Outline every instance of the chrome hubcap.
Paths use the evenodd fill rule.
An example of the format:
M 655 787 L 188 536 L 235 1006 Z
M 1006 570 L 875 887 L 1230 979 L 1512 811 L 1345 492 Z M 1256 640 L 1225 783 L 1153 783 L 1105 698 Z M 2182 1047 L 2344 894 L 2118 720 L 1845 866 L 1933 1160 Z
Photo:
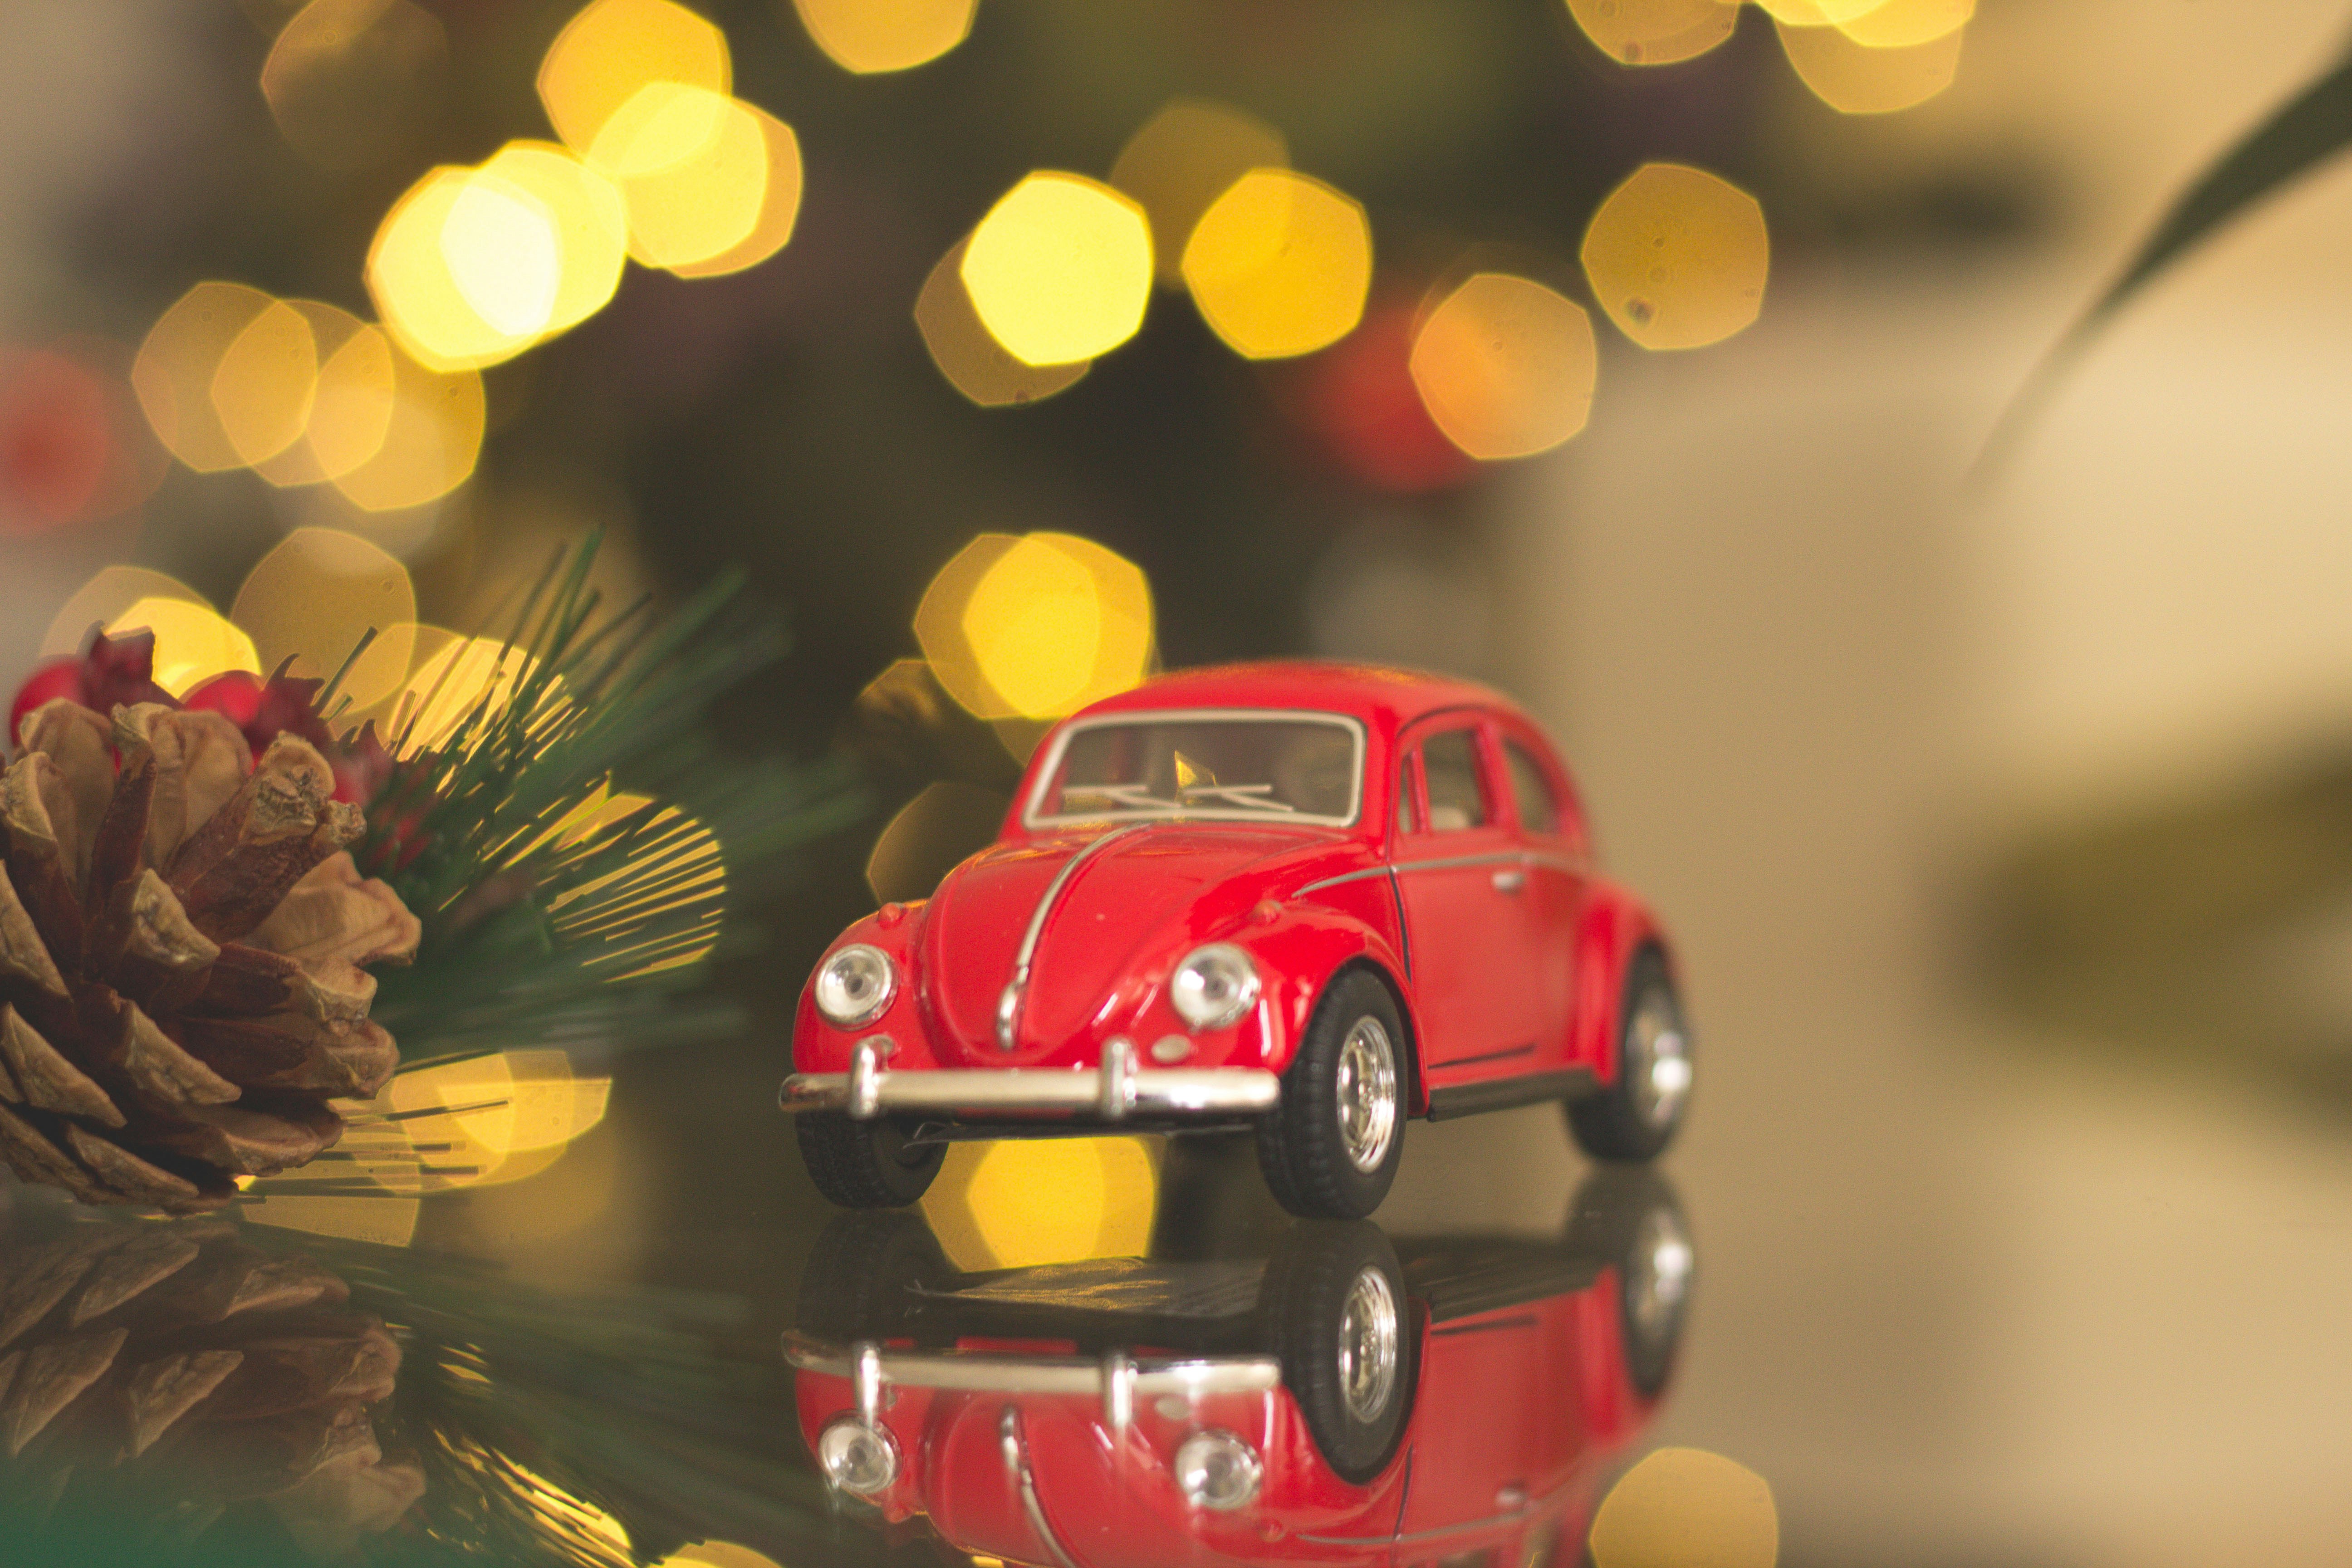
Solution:
M 1339 1054 L 1336 1097 L 1342 1145 L 1351 1163 L 1361 1172 L 1371 1173 L 1381 1165 L 1395 1138 L 1398 1108 L 1397 1078 L 1394 1053 L 1384 1026 L 1374 1017 L 1360 1018 L 1349 1031 Z
M 1628 1263 L 1628 1277 L 1625 1283 L 1627 1310 L 1637 1336 L 1645 1344 L 1658 1344 L 1670 1338 L 1688 1295 L 1694 1263 L 1694 1252 L 1678 1219 L 1670 1210 L 1658 1209 L 1643 1218 Z
M 1377 1267 L 1366 1266 L 1352 1283 L 1342 1311 L 1338 1347 L 1339 1383 L 1346 1405 L 1352 1418 L 1370 1425 L 1385 1414 L 1395 1391 L 1402 1331 L 1395 1297 L 1386 1278 Z
M 1670 994 L 1654 987 L 1642 996 L 1626 1036 L 1627 1059 L 1624 1065 L 1635 1106 L 1644 1123 L 1653 1128 L 1669 1126 L 1676 1120 L 1691 1086 L 1693 1072 L 1687 1039 Z

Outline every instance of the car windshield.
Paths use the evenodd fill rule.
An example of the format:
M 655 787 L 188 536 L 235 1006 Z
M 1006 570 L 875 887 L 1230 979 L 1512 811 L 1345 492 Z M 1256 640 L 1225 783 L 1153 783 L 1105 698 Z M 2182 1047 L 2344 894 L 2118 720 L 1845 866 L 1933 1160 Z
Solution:
M 1350 825 L 1360 808 L 1361 731 L 1354 721 L 1336 716 L 1301 714 L 1144 713 L 1084 722 L 1066 733 L 1027 813 L 1032 826 L 1098 819 L 1150 818 L 1280 820 L 1327 825 Z

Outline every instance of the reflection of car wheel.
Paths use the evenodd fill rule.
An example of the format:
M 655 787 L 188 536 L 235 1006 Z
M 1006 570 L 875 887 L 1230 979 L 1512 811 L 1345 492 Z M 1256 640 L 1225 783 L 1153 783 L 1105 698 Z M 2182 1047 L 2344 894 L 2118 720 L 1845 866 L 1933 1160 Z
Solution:
M 1319 1001 L 1295 1058 L 1283 1077 L 1280 1104 L 1259 1122 L 1259 1160 L 1270 1190 L 1286 1209 L 1303 1217 L 1360 1218 L 1370 1215 L 1386 1195 L 1400 1163 L 1408 1091 L 1403 1027 L 1388 988 L 1370 972 L 1358 968 L 1340 974 Z
M 1641 1394 L 1654 1396 L 1663 1390 L 1672 1371 L 1688 1307 L 1694 1274 L 1694 1251 L 1678 1200 L 1662 1178 L 1646 1170 L 1614 1169 L 1597 1172 L 1579 1188 L 1569 1229 L 1570 1248 L 1613 1267 L 1617 1275 L 1623 1341 L 1629 1378 Z
M 919 1214 L 846 1214 L 834 1218 L 812 1246 L 802 1276 L 796 1324 L 803 1332 L 835 1342 L 924 1338 L 919 1319 L 928 1296 L 940 1291 L 955 1274 L 928 1225 Z
M 1297 1402 L 1313 1439 L 1332 1471 L 1353 1485 L 1370 1481 L 1389 1464 L 1402 1441 L 1414 1390 L 1414 1326 L 1395 1248 L 1376 1226 L 1358 1222 L 1310 1223 L 1295 1227 L 1270 1266 L 1265 1287 L 1273 1340 L 1286 1384 Z
M 797 1118 L 797 1140 L 810 1176 L 822 1194 L 836 1205 L 852 1208 L 901 1207 L 920 1200 L 943 1163 L 945 1144 L 934 1143 L 910 1149 L 906 1146 L 904 1130 L 885 1119 L 859 1121 L 837 1112 L 804 1112 Z
M 1568 1119 L 1578 1142 L 1589 1155 L 1601 1160 L 1635 1161 L 1651 1159 L 1662 1152 L 1676 1131 L 1688 1101 L 1692 1078 L 1692 1045 L 1663 952 L 1652 944 L 1636 952 L 1627 969 L 1620 1015 L 1618 1070 L 1615 1081 L 1601 1091 L 1568 1104 Z

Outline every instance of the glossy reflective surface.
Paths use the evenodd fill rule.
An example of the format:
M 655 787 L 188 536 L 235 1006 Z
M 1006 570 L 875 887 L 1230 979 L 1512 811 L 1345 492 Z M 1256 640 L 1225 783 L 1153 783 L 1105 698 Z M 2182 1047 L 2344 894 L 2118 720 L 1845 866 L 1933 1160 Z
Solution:
M 1246 1138 L 965 1145 L 922 1210 L 841 1215 L 813 1200 L 785 1156 L 760 1173 L 676 1158 L 697 1136 L 674 1082 L 622 1080 L 609 1119 L 530 1181 L 426 1200 L 405 1247 L 289 1228 L 265 1203 L 195 1224 L 98 1215 L 27 1188 L 0 1187 L 0 1521 L 26 1562 L 765 1563 L 1575 1561 L 1609 1482 L 1634 1458 L 1680 1355 L 1696 1258 L 1682 1203 L 1662 1173 L 1612 1170 L 1559 1184 L 1546 1223 L 1482 1226 L 1471 1203 L 1452 1221 L 1295 1223 L 1267 1200 Z

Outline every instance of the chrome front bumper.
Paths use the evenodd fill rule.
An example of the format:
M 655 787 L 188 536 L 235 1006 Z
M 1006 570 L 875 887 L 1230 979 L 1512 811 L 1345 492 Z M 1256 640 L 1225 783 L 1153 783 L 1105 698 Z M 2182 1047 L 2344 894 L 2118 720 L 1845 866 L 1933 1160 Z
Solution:
M 1172 1395 L 1189 1400 L 1210 1395 L 1271 1392 L 1281 1385 L 1281 1363 L 1270 1355 L 1196 1358 L 1131 1357 L 1117 1351 L 1099 1358 L 1034 1356 L 978 1352 L 921 1352 L 887 1349 L 868 1341 L 843 1346 L 790 1331 L 784 1337 L 784 1357 L 794 1369 L 851 1379 L 861 1409 L 869 1418 L 886 1404 L 884 1391 L 892 1386 L 1021 1395 L 1073 1395 L 1101 1400 L 1108 1425 L 1123 1429 L 1139 1399 Z
M 1136 1067 L 1132 1044 L 1119 1037 L 1108 1042 L 1099 1068 L 921 1069 L 893 1071 L 881 1065 L 894 1047 L 885 1036 L 857 1041 L 848 1073 L 795 1074 L 784 1080 L 778 1100 L 783 1111 L 843 1111 L 859 1121 L 891 1113 L 921 1112 L 972 1114 L 1044 1112 L 1117 1121 L 1131 1116 L 1166 1117 L 1251 1115 L 1273 1110 L 1280 1100 L 1280 1078 L 1265 1068 L 1149 1068 Z

